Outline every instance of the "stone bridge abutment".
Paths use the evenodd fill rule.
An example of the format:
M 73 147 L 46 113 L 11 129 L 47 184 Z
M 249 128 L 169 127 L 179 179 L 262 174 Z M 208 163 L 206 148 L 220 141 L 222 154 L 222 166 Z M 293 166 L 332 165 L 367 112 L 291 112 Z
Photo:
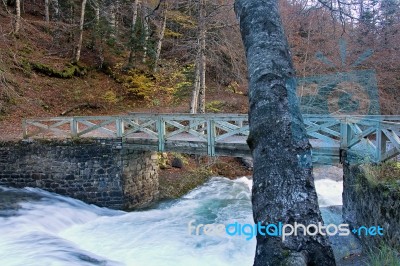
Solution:
M 138 150 L 131 147 L 125 147 L 121 139 L 90 139 L 68 140 L 56 140 L 36 140 L 32 141 L 4 142 L 0 143 L 0 186 L 6 186 L 20 188 L 25 187 L 34 187 L 78 199 L 91 204 L 95 204 L 99 206 L 117 209 L 134 209 L 148 206 L 158 198 L 158 165 L 156 152 Z

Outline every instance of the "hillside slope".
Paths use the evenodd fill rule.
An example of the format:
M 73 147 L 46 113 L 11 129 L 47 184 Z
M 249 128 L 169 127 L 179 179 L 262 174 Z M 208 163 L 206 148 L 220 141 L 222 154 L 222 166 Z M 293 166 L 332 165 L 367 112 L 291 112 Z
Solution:
M 23 118 L 32 117 L 44 117 L 66 115 L 98 115 L 125 114 L 129 112 L 188 112 L 191 92 L 191 81 L 187 74 L 189 66 L 181 66 L 172 60 L 164 60 L 162 69 L 155 75 L 151 74 L 146 65 L 142 65 L 132 70 L 126 70 L 124 66 L 127 56 L 127 51 L 113 53 L 114 46 L 109 46 L 108 57 L 112 64 L 106 65 L 100 68 L 94 51 L 90 46 L 89 36 L 83 48 L 81 61 L 78 66 L 71 63 L 73 43 L 68 40 L 69 36 L 68 25 L 54 22 L 49 25 L 44 22 L 40 16 L 24 15 L 22 29 L 18 36 L 12 35 L 12 22 L 9 16 L 0 12 L 0 139 L 20 138 L 22 133 L 21 124 Z M 207 98 L 207 108 L 209 112 L 247 112 L 247 98 L 243 88 L 224 88 L 217 83 L 210 81 L 208 85 Z M 143 95 L 135 92 L 142 91 Z

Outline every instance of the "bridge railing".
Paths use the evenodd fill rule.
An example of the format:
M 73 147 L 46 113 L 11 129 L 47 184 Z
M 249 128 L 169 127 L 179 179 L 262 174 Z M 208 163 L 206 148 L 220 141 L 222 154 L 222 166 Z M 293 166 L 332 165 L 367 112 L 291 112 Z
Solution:
M 187 151 L 203 145 L 210 156 L 216 155 L 216 147 L 224 146 L 233 149 L 243 145 L 247 149 L 246 140 L 249 133 L 248 115 L 236 114 L 155 114 L 131 113 L 125 116 L 98 116 L 76 117 L 62 117 L 27 119 L 23 120 L 23 138 L 81 138 L 85 137 L 114 138 L 123 138 L 139 144 L 139 140 L 160 151 L 172 150 L 184 143 L 188 144 Z M 341 116 L 303 115 L 304 122 L 308 135 L 314 146 L 319 148 L 326 157 L 340 157 L 340 152 L 345 151 L 357 154 L 374 162 L 384 161 L 400 155 L 400 116 Z
M 309 138 L 315 141 L 316 140 L 326 146 L 332 146 L 339 145 L 341 151 L 347 151 L 353 154 L 353 160 L 362 161 L 378 162 L 385 161 L 400 155 L 400 116 L 331 116 L 309 115 L 304 115 L 304 121 Z
M 158 144 L 158 151 L 165 151 L 165 143 L 190 142 L 201 142 L 207 144 L 207 153 L 211 156 L 215 156 L 215 148 L 218 143 L 244 143 L 249 133 L 249 128 L 247 115 L 235 114 L 154 114 L 132 113 L 125 116 L 98 116 L 76 117 L 61 117 L 28 119 L 24 119 L 23 124 L 23 136 L 25 139 L 30 138 L 40 138 L 65 137 L 70 138 L 83 137 L 124 138 L 150 140 L 156 140 Z

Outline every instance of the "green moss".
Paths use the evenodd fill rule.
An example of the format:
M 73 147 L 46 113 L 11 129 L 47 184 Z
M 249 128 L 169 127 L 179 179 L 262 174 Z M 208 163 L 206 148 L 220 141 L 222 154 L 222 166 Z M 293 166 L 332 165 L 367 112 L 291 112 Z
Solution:
M 290 253 L 290 251 L 288 250 L 283 250 L 282 254 L 285 258 L 289 257 Z
M 362 166 L 365 173 L 365 177 L 370 185 L 373 187 L 382 186 L 389 187 L 400 192 L 400 162 L 393 161 L 390 161 L 375 165 L 370 164 Z
M 368 251 L 368 265 L 371 266 L 383 266 L 381 265 L 390 266 L 400 266 L 400 254 L 386 245 L 383 245 L 378 248 L 373 250 Z
M 87 71 L 88 70 L 84 67 L 78 64 L 68 64 L 67 67 L 62 70 L 58 70 L 53 68 L 50 66 L 44 64 L 32 62 L 29 64 L 32 70 L 46 75 L 51 77 L 62 78 L 71 78 L 75 76 L 82 76 L 86 75 Z

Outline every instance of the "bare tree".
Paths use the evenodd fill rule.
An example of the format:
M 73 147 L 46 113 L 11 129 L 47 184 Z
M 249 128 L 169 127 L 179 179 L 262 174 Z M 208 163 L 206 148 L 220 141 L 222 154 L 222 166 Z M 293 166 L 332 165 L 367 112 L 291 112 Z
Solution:
M 138 10 L 139 0 L 133 0 L 132 7 L 132 16 L 131 29 L 131 33 L 129 45 L 130 51 L 129 55 L 128 64 L 129 66 L 133 66 L 135 54 L 134 50 L 135 44 L 134 46 L 135 34 L 135 30 L 138 14 Z
M 154 61 L 153 72 L 157 72 L 159 60 L 160 60 L 160 56 L 165 33 L 166 26 L 167 20 L 167 4 L 168 3 L 164 2 L 162 14 L 162 22 L 161 26 L 159 30 L 158 38 L 157 42 L 155 59 Z
M 148 46 L 149 36 L 149 16 L 147 8 L 147 6 L 143 4 L 142 7 L 142 15 L 143 33 L 143 53 L 142 62 L 145 63 L 147 59 Z
M 205 20 L 206 16 L 205 9 L 206 0 L 200 0 L 199 15 L 199 65 L 198 63 L 199 69 L 200 79 L 199 90 L 198 111 L 201 113 L 205 113 L 205 104 L 206 82 L 206 28 L 206 24 Z
M 54 10 L 54 16 L 57 20 L 59 18 L 60 14 L 60 10 L 59 1 L 57 0 L 52 0 L 52 6 Z
M 20 30 L 21 24 L 21 5 L 20 0 L 16 0 L 15 3 L 16 16 L 15 17 L 15 28 L 14 32 L 17 36 L 18 35 Z
M 79 62 L 81 53 L 83 38 L 83 33 L 85 16 L 85 12 L 87 0 L 82 0 L 81 5 L 81 11 L 79 29 L 79 36 L 75 52 L 75 55 L 74 62 Z
M 199 52 L 198 54 L 195 61 L 195 78 L 193 86 L 191 102 L 190 103 L 190 113 L 194 114 L 198 112 L 198 104 L 200 85 L 200 71 L 199 62 L 200 60 L 198 59 L 199 55 Z
M 206 85 L 205 81 L 206 77 L 206 40 L 206 14 L 205 7 L 206 3 L 205 0 L 200 0 L 198 7 L 198 19 L 197 44 L 197 49 L 195 68 L 195 80 L 192 94 L 192 98 L 190 106 L 190 112 L 195 113 L 199 112 L 201 113 L 205 113 L 205 95 Z
M 45 21 L 48 23 L 50 21 L 49 6 L 49 0 L 45 0 Z

